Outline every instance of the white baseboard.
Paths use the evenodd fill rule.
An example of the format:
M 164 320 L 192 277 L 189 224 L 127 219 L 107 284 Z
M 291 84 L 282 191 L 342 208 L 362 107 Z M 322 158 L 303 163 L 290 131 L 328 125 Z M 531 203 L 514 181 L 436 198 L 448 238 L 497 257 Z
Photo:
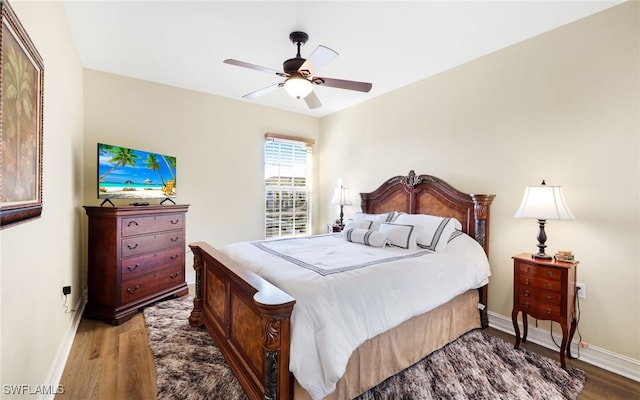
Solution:
M 625 377 L 640 382 L 640 360 L 636 360 L 589 344 L 589 348 L 579 348 L 580 360 Z M 548 331 L 535 327 L 529 326 L 527 340 L 553 350 L 557 350 L 558 348 L 552 339 Z M 489 325 L 493 328 L 510 334 L 515 335 L 511 318 L 506 317 L 496 313 L 489 312 Z M 572 348 L 572 355 L 576 356 L 578 353 L 578 342 L 575 338 L 571 344 Z M 555 342 L 560 344 L 562 336 L 554 333 Z M 521 322 L 519 322 L 519 327 L 522 333 L 523 326 Z
M 51 367 L 46 382 L 48 382 L 47 388 L 58 388 L 64 371 L 65 366 L 73 344 L 83 313 L 88 296 L 87 290 L 85 288 L 81 296 L 72 312 L 74 313 L 72 322 L 66 332 L 62 343 L 55 358 L 54 363 Z M 47 400 L 53 400 L 57 390 L 52 390 L 53 393 L 47 394 L 42 394 L 38 399 Z M 65 388 L 59 388 L 62 390 Z

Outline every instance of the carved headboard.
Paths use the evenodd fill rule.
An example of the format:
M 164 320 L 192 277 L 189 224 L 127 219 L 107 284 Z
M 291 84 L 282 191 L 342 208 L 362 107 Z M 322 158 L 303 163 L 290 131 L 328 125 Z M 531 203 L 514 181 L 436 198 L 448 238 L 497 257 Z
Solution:
M 416 175 L 412 169 L 407 176 L 396 176 L 389 179 L 371 193 L 361 193 L 361 209 L 367 213 L 381 213 L 393 211 L 401 211 L 413 214 L 428 214 L 456 218 L 461 222 L 463 231 L 478 241 L 483 247 L 487 256 L 489 251 L 489 226 L 490 206 L 495 196 L 491 194 L 468 194 L 461 192 L 439 178 L 428 175 Z

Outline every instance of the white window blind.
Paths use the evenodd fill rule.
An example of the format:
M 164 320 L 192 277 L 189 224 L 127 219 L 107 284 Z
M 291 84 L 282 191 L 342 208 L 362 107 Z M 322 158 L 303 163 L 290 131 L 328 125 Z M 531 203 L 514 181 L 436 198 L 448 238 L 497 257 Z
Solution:
M 285 136 L 267 133 L 264 150 L 265 164 L 265 238 L 304 235 L 311 234 L 311 204 L 312 148 L 313 141 L 306 139 Z

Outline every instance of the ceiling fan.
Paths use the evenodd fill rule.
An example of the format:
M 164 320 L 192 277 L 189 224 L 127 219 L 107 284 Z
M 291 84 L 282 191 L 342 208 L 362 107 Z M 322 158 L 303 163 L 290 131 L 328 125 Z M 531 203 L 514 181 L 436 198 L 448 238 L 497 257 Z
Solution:
M 293 44 L 297 46 L 297 56 L 283 62 L 283 72 L 257 65 L 232 59 L 225 59 L 224 63 L 256 70 L 286 78 L 282 82 L 257 90 L 243 96 L 243 98 L 252 99 L 282 87 L 293 97 L 298 99 L 303 98 L 310 109 L 321 107 L 321 102 L 313 91 L 313 84 L 363 92 L 369 92 L 372 87 L 371 83 L 352 81 L 316 76 L 314 74 L 338 56 L 337 52 L 327 47 L 320 45 L 313 52 L 308 59 L 301 58 L 300 48 L 310 39 L 305 32 L 296 31 L 291 33 L 289 37 Z

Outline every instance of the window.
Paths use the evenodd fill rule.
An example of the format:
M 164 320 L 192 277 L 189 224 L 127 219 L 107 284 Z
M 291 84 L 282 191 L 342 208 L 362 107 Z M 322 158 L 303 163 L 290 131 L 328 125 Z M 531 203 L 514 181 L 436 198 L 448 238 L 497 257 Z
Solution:
M 266 133 L 265 149 L 265 238 L 286 236 L 307 235 L 311 233 L 311 212 L 312 140 Z

